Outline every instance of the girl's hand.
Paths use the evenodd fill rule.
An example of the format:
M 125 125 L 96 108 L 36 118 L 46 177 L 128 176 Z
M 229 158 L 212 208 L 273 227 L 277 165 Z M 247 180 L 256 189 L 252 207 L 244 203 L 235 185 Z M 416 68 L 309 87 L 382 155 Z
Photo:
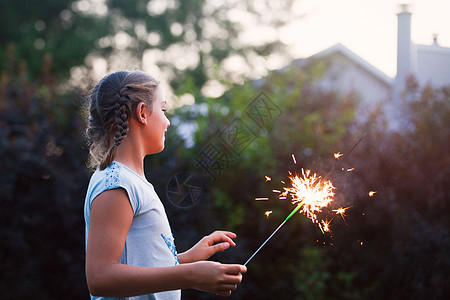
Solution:
M 187 251 L 178 255 L 181 263 L 186 263 L 200 261 L 207 259 L 216 253 L 223 251 L 227 249 L 231 246 L 235 246 L 236 244 L 232 239 L 236 238 L 236 234 L 231 232 L 225 231 L 216 231 L 211 234 L 202 238 L 197 244 Z
M 236 290 L 238 285 L 242 280 L 242 273 L 244 273 L 248 270 L 245 266 L 236 264 L 232 265 L 228 264 L 222 264 L 210 261 L 200 261 L 192 264 L 192 273 L 190 273 L 193 288 L 202 291 L 213 293 L 222 296 L 230 296 L 232 292 Z

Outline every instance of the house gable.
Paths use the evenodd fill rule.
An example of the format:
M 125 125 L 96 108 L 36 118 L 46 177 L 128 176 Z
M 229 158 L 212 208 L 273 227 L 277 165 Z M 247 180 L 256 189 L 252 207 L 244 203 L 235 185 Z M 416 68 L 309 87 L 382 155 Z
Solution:
M 393 80 L 341 44 L 337 44 L 308 58 L 295 61 L 294 64 L 300 67 L 310 63 L 320 62 L 324 64 L 324 72 L 323 76 L 318 83 L 320 87 L 326 90 L 332 90 L 343 94 L 356 93 L 361 100 L 360 107 L 365 108 L 372 107 L 381 101 L 389 99 Z

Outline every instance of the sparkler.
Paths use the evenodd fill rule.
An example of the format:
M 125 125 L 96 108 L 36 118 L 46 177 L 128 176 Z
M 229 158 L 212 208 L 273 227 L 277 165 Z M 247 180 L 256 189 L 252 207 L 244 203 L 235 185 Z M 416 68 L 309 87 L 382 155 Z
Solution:
M 292 203 L 297 205 L 286 218 L 249 258 L 244 264 L 245 267 L 253 258 L 267 243 L 292 216 L 302 208 L 301 212 L 303 213 L 314 222 L 318 223 L 317 219 L 316 212 L 320 212 L 322 208 L 327 206 L 333 199 L 334 194 L 333 191 L 334 187 L 330 181 L 326 179 L 348 156 L 364 138 L 365 133 L 334 166 L 326 175 L 323 179 L 314 173 L 312 176 L 309 170 L 302 170 L 303 177 L 291 174 L 290 178 L 292 183 L 292 186 L 288 188 L 284 188 L 285 192 L 281 193 L 279 198 L 289 195 L 292 197 Z M 322 232 L 329 231 L 329 221 L 323 221 L 319 226 Z M 338 213 L 342 215 L 345 210 L 341 208 Z M 295 156 L 292 154 L 292 158 L 295 164 L 296 163 Z
M 251 260 L 264 246 L 287 221 L 298 211 L 302 208 L 303 213 L 314 222 L 317 222 L 316 212 L 320 212 L 322 208 L 327 206 L 331 202 L 334 195 L 332 191 L 334 188 L 330 181 L 321 182 L 321 177 L 316 175 L 315 173 L 311 175 L 310 170 L 302 170 L 302 177 L 295 175 L 291 175 L 290 178 L 293 185 L 289 188 L 284 188 L 284 192 L 280 194 L 280 198 L 284 198 L 288 195 L 292 197 L 292 203 L 297 205 L 294 209 L 278 227 L 253 254 L 244 265 L 247 265 Z M 329 231 L 329 222 L 322 222 L 320 227 L 322 231 Z M 266 216 L 268 216 L 268 212 L 266 212 Z

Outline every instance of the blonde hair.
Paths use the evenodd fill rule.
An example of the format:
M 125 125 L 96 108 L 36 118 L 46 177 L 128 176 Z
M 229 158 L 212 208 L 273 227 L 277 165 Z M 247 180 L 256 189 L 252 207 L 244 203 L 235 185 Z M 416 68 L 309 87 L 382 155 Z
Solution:
M 86 131 L 86 135 L 89 148 L 89 157 L 88 164 L 90 168 L 103 170 L 114 160 L 118 147 L 126 136 L 129 129 L 128 126 L 130 117 L 135 117 L 135 110 L 138 104 L 144 102 L 151 110 L 151 105 L 155 95 L 159 82 L 151 76 L 141 71 L 120 71 L 108 75 L 101 80 L 95 87 L 89 99 L 88 118 L 88 123 Z

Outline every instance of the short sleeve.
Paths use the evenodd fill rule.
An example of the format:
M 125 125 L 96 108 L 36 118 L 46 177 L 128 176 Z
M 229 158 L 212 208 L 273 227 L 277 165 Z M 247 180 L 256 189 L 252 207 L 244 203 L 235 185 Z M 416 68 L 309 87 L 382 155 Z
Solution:
M 119 188 L 123 188 L 126 192 L 134 214 L 135 215 L 139 214 L 140 209 L 138 193 L 136 190 L 137 188 L 135 183 L 130 176 L 127 176 L 127 170 L 120 164 L 114 162 L 106 169 L 105 178 L 105 190 L 107 190 Z

